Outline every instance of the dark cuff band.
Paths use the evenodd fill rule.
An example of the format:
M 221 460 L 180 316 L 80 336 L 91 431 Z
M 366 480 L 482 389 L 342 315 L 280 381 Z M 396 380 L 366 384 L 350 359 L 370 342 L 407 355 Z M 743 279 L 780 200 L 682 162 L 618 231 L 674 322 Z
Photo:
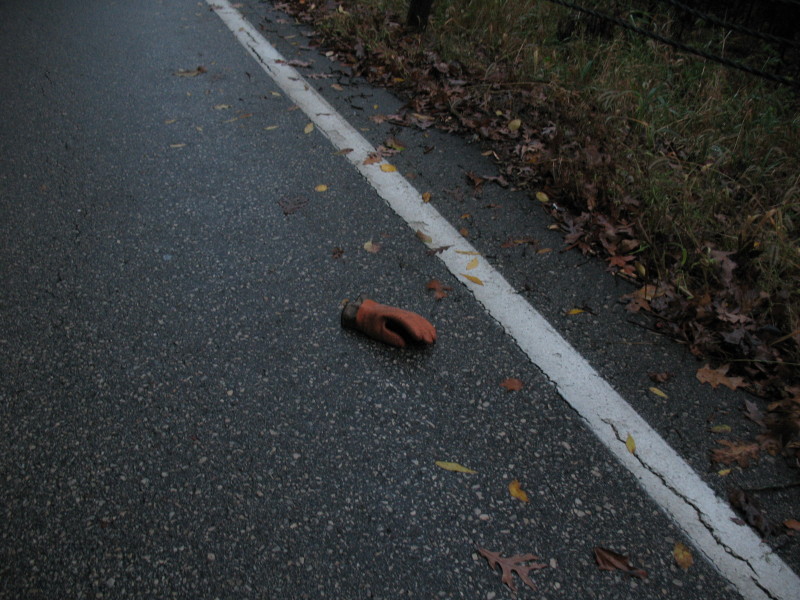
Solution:
M 355 301 L 347 301 L 341 312 L 341 325 L 346 328 L 355 329 L 356 327 L 356 316 L 364 299 L 363 296 L 359 296 Z

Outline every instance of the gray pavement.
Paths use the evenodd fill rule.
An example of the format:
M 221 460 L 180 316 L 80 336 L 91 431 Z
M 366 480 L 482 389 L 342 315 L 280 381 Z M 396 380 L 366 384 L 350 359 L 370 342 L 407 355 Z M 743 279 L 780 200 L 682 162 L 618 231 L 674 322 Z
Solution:
M 551 567 L 532 574 L 539 591 L 520 588 L 520 598 L 732 598 L 738 596 L 699 555 L 688 572 L 677 568 L 670 552 L 682 534 L 607 454 L 548 382 L 438 261 L 317 132 L 303 133 L 308 121 L 255 65 L 205 3 L 185 0 L 126 2 L 0 2 L 0 44 L 4 93 L 0 109 L 0 274 L 0 598 L 504 598 L 510 593 L 475 551 L 475 544 L 506 555 L 531 552 Z M 612 320 L 611 333 L 591 338 L 587 323 L 560 323 L 573 344 L 593 347 L 595 364 L 618 386 L 647 389 L 640 376 L 654 365 L 691 366 L 691 360 L 642 330 L 627 328 L 615 299 L 622 292 L 578 256 L 524 255 L 525 247 L 500 252 L 497 242 L 513 225 L 559 247 L 522 195 L 488 188 L 481 199 L 462 193 L 464 168 L 489 169 L 477 150 L 446 136 L 400 131 L 410 149 L 392 161 L 430 187 L 443 214 L 457 223 L 469 211 L 472 240 L 555 321 L 579 301 L 596 309 L 586 320 Z M 399 352 L 339 327 L 340 302 L 360 294 L 422 313 L 438 326 L 439 342 L 431 349 Z M 690 430 L 726 399 L 701 397 L 668 409 L 637 391 L 646 410 L 703 471 Z M 360 82 L 343 81 L 349 87 L 331 100 L 378 144 L 389 129 L 367 120 L 371 113 L 395 111 L 401 102 Z M 595 545 L 617 550 L 650 574 L 646 580 L 598 570 L 591 554 Z M 268 23 L 278 43 L 328 69 L 327 59 L 306 48 L 299 27 Z M 433 277 L 453 287 L 449 297 L 437 303 L 424 286 Z M 438 460 L 461 462 L 477 474 L 450 473 L 434 466 Z M 510 481 L 518 479 L 532 500 L 524 504 L 507 493 Z M 505 377 L 519 377 L 526 387 L 510 394 L 498 385 Z M 242 6 L 256 22 L 270 9 L 259 2 Z M 382 244 L 375 255 L 362 249 L 368 239 Z M 175 74 L 201 66 L 206 70 L 193 78 Z

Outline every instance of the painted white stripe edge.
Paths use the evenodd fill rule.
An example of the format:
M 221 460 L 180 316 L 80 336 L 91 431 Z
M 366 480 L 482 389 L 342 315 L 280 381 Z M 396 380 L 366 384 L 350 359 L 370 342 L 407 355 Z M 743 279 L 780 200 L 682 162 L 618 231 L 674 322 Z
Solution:
M 596 436 L 637 479 L 646 492 L 669 514 L 693 544 L 744 597 L 755 600 L 797 600 L 800 588 L 800 578 L 749 528 L 734 524 L 735 514 L 674 451 L 546 320 L 484 259 L 469 274 L 482 280 L 482 286 L 465 278 L 466 266 L 476 251 L 431 205 L 423 202 L 418 191 L 399 173 L 380 171 L 380 164 L 364 165 L 364 160 L 376 149 L 336 111 L 278 52 L 227 0 L 206 0 L 253 58 L 329 140 L 337 150 L 353 149 L 345 156 L 410 228 L 430 237 L 429 248 L 450 247 L 438 255 L 447 267 L 474 295 L 488 313 L 500 323 L 530 359 L 553 383 L 564 400 L 579 413 Z M 628 434 L 633 435 L 637 448 L 634 456 L 625 445 Z

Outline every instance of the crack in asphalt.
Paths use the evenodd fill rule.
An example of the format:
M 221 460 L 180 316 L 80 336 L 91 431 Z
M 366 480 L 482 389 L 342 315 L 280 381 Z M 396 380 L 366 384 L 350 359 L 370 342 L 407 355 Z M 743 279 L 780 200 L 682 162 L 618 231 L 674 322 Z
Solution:
M 709 522 L 704 514 L 697 505 L 668 482 L 661 472 L 642 459 L 642 457 L 635 452 L 631 452 L 632 455 L 642 467 L 659 479 L 665 487 L 684 502 L 684 504 L 690 506 L 697 516 L 699 522 L 704 526 L 720 548 L 730 556 L 747 565 L 747 567 L 752 575 L 749 579 L 770 598 L 777 598 L 767 589 L 760 584 L 757 571 L 748 559 L 740 555 L 722 541 L 715 527 Z M 627 438 L 622 436 L 616 425 L 613 421 L 603 418 L 603 422 L 612 428 L 615 436 L 620 442 L 624 444 Z M 713 558 L 706 556 L 710 563 L 714 564 Z

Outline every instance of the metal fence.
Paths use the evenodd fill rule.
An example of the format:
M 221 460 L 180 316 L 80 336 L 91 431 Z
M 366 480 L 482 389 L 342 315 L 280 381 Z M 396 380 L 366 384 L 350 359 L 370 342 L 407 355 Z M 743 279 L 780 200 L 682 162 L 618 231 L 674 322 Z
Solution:
M 770 81 L 800 89 L 800 0 L 696 0 L 689 5 L 689 0 L 596 0 L 546 0 L 576 12 L 592 22 L 595 29 L 601 24 L 620 28 L 671 46 L 679 50 Z M 731 49 L 724 44 L 736 35 L 736 43 Z M 665 18 L 671 20 L 671 26 L 666 28 L 662 22 Z

